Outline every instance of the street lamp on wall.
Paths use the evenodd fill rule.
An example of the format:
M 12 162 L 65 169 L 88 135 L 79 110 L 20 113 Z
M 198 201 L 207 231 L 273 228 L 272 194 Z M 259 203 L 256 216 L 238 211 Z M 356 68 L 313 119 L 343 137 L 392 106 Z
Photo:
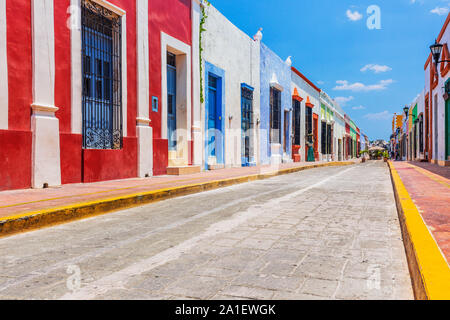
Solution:
M 438 64 L 444 62 L 450 62 L 450 60 L 442 60 L 440 61 L 441 56 L 444 45 L 437 42 L 437 40 L 436 39 L 434 44 L 430 46 L 431 53 L 433 57 L 433 59 L 437 67 Z
M 409 114 L 409 107 L 407 106 L 405 106 L 403 110 L 406 116 L 407 118 Z

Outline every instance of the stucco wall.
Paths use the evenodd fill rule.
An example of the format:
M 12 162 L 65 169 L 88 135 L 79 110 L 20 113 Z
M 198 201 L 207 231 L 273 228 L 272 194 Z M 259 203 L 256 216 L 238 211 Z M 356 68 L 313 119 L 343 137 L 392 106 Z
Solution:
M 38 58 L 33 60 L 33 41 L 32 22 L 38 20 L 31 17 L 32 3 L 40 3 L 27 0 L 0 0 L 0 43 L 4 43 L 5 35 L 7 40 L 7 88 L 4 80 L 0 86 L 0 101 L 5 99 L 5 87 L 7 91 L 7 115 L 0 125 L 0 140 L 14 142 L 1 144 L 0 164 L 4 170 L 0 174 L 0 186 L 9 189 L 30 187 L 31 146 L 30 131 L 30 106 L 33 102 L 40 102 L 44 104 L 55 104 L 59 109 L 55 115 L 59 121 L 61 177 L 62 184 L 137 177 L 137 142 L 136 131 L 137 105 L 137 49 L 136 0 L 108 0 L 107 2 L 124 12 L 122 30 L 123 69 L 122 88 L 124 141 L 123 150 L 82 150 L 81 73 L 81 54 L 74 54 L 81 51 L 81 35 L 77 11 L 68 9 L 70 4 L 80 4 L 77 0 L 55 0 L 53 4 L 54 19 L 37 16 L 34 17 L 52 22 L 52 26 L 46 28 L 49 37 L 38 42 L 45 46 L 45 41 L 51 43 L 49 59 Z M 149 70 L 145 81 L 149 82 L 150 92 L 141 94 L 148 97 L 155 96 L 161 101 L 161 30 L 190 45 L 192 44 L 191 0 L 159 0 L 149 1 L 148 12 L 143 13 L 148 20 L 150 45 L 144 48 L 151 55 L 146 61 Z M 154 141 L 155 151 L 152 155 L 156 160 L 157 174 L 164 174 L 167 166 L 167 140 L 161 139 L 161 103 L 158 112 L 148 111 L 156 132 Z M 48 82 L 33 82 L 33 77 L 39 79 L 43 78 L 42 72 L 33 74 L 37 64 L 50 64 L 49 72 L 55 85 L 48 85 L 43 89 L 37 85 Z M 41 92 L 54 91 L 52 100 L 40 100 Z M 66 28 L 70 17 L 74 18 L 71 22 L 76 24 L 78 28 Z M 4 70 L 4 52 L 0 56 L 0 70 Z M 15 170 L 16 163 L 11 159 L 20 159 L 21 170 Z M 18 153 L 12 148 L 20 144 L 22 152 Z M 58 171 L 54 165 L 53 171 Z
M 430 92 L 430 68 L 434 66 L 434 60 L 433 63 L 428 63 L 425 70 L 425 94 L 430 93 L 430 105 L 432 105 L 431 112 L 432 122 L 431 126 L 432 140 L 431 146 L 432 150 L 432 160 L 445 161 L 446 150 L 445 141 L 446 130 L 445 123 L 445 101 L 443 97 L 445 90 L 444 91 L 445 83 L 450 76 L 450 71 L 443 77 L 441 76 L 440 67 L 440 63 L 438 66 L 438 77 L 439 81 L 437 87 Z M 442 38 L 438 43 L 445 44 L 449 44 L 450 40 L 450 29 L 448 26 L 443 34 Z M 436 106 L 435 99 L 436 94 L 437 96 L 437 104 Z M 437 151 L 436 148 L 436 137 L 437 139 Z M 437 124 L 438 131 L 435 130 Z M 425 134 L 425 127 L 424 132 Z
M 2 129 L 8 130 L 0 130 L 0 190 L 26 188 L 31 186 L 31 154 L 32 144 L 30 111 L 30 106 L 32 102 L 32 52 L 31 1 L 15 1 L 7 0 L 0 8 L 2 21 L 0 41 L 3 41 L 3 47 L 7 46 L 6 51 L 1 54 L 2 71 L 7 68 L 7 78 L 3 73 L 2 78 L 8 81 L 1 84 L 2 111 L 1 115 L 8 118 L 2 120 Z
M 331 124 L 334 120 L 334 108 L 333 108 L 331 99 L 325 92 L 321 92 L 320 94 L 321 114 L 321 119 L 320 117 L 321 122 L 326 122 L 327 124 Z M 334 125 L 332 125 L 333 130 L 332 145 L 333 143 L 332 150 L 333 152 L 328 155 L 326 154 L 321 154 L 321 158 L 323 160 L 331 160 L 335 150 L 335 140 Z M 320 154 L 322 150 L 321 145 L 319 145 L 319 146 L 320 150 L 319 148 Z M 322 137 L 321 135 L 320 138 Z
M 334 148 L 336 159 L 339 160 L 338 147 L 339 140 L 341 140 L 341 155 L 343 159 L 344 153 L 344 147 L 345 127 L 345 120 L 340 116 L 336 116 L 336 112 L 335 115 L 334 135 L 335 139 L 335 150 Z
M 163 127 L 166 122 L 162 104 L 164 95 L 162 85 L 163 69 L 168 68 L 163 64 L 161 50 L 163 37 L 162 33 L 174 38 L 187 45 L 192 46 L 191 0 L 158 0 L 156 1 L 149 1 L 149 45 L 150 97 L 156 97 L 159 101 L 159 107 L 157 112 L 150 110 L 151 125 L 153 129 L 153 170 L 154 175 L 165 175 L 168 164 L 168 140 L 165 134 L 167 126 Z M 193 60 L 194 65 L 197 62 Z M 187 144 L 191 144 L 190 140 Z
M 424 92 L 422 91 L 419 96 L 415 101 L 413 104 L 417 104 L 417 115 L 419 116 L 420 114 L 425 112 Z
M 437 121 L 437 128 L 438 126 L 437 136 L 434 133 L 434 138 L 438 137 L 437 138 L 438 145 L 438 149 L 436 153 L 435 147 L 435 143 L 433 143 L 433 159 L 441 161 L 447 160 L 446 157 L 445 134 L 446 136 L 445 115 L 445 111 L 446 103 L 443 97 L 445 90 L 445 83 L 450 76 L 450 72 L 448 73 L 442 78 L 439 71 L 439 82 L 437 88 L 432 92 L 437 93 L 438 100 L 438 104 L 436 107 L 433 99 L 433 122 Z M 446 31 L 445 31 L 440 43 L 446 44 L 450 44 L 450 28 L 447 27 Z M 437 113 L 434 111 L 437 106 Z M 434 122 L 433 124 L 433 131 L 435 127 Z M 435 117 L 436 113 L 437 115 L 437 120 Z M 437 69 L 440 71 L 440 68 Z
M 321 93 L 320 100 L 322 105 L 326 106 L 327 110 L 326 118 L 328 123 L 331 121 L 333 124 L 333 150 L 332 155 L 336 161 L 339 159 L 339 140 L 342 140 L 341 149 L 341 156 L 343 156 L 343 144 L 343 140 L 345 136 L 345 120 L 344 116 L 345 114 L 339 104 L 335 101 L 330 98 L 326 93 L 322 91 Z M 361 138 L 361 146 L 365 145 Z
M 279 84 L 284 88 L 281 95 L 281 110 L 282 110 L 280 127 L 282 131 L 284 127 L 284 111 L 292 109 L 291 76 L 291 67 L 264 44 L 262 42 L 261 47 L 261 114 L 260 145 L 261 163 L 266 164 L 270 163 L 271 152 L 269 136 L 270 134 L 270 82 L 275 74 Z M 292 112 L 290 112 L 289 119 L 289 131 L 292 132 Z M 291 139 L 287 143 L 290 158 L 292 152 Z M 283 131 L 281 142 L 281 146 L 283 146 L 284 137 L 284 133 Z M 281 147 L 280 154 L 283 152 Z
M 417 104 L 417 116 L 419 119 L 422 113 L 425 121 L 425 102 L 424 91 L 422 91 L 419 96 L 415 99 L 412 105 L 413 107 Z M 423 153 L 420 152 L 420 139 L 419 135 L 420 135 L 419 123 L 417 123 L 416 127 L 415 125 L 417 137 L 417 148 L 415 156 L 417 158 L 423 158 Z M 425 125 L 424 123 L 424 127 L 425 129 Z M 425 134 L 425 130 L 424 128 L 424 132 Z
M 241 84 L 244 83 L 254 88 L 254 98 L 253 102 L 254 120 L 254 129 L 256 130 L 256 121 L 260 116 L 260 47 L 260 43 L 255 41 L 235 26 L 215 8 L 211 5 L 206 7 L 207 20 L 204 26 L 206 30 L 203 35 L 203 63 L 206 62 L 224 71 L 224 87 L 225 95 L 224 99 L 225 105 L 224 111 L 225 143 L 225 165 L 229 167 L 232 166 L 241 166 Z M 205 139 L 205 105 L 204 103 L 201 114 L 203 133 Z M 253 133 L 254 139 L 254 143 L 255 159 L 258 159 L 257 150 L 257 132 Z M 207 72 L 205 72 L 203 85 L 205 86 L 207 78 Z M 204 154 L 204 163 L 208 160 Z M 204 93 L 206 98 L 207 91 L 205 87 Z M 207 70 L 204 66 L 203 71 Z
M 305 121 L 306 108 L 305 104 L 309 96 L 309 98 L 311 103 L 314 105 L 313 112 L 319 115 L 319 122 L 318 135 L 319 143 L 318 141 L 319 149 L 319 153 L 320 155 L 321 131 L 320 118 L 321 114 L 320 103 L 320 93 L 302 78 L 298 75 L 295 72 L 291 71 L 291 93 L 296 89 L 303 100 L 301 104 L 301 142 L 302 150 L 301 148 L 302 159 L 305 159 L 306 142 Z
M 346 131 L 345 124 L 345 113 L 340 105 L 335 101 L 333 101 L 333 105 L 336 111 L 335 114 L 335 130 L 336 144 L 336 148 L 338 147 L 337 144 L 339 140 L 340 138 L 342 142 L 341 149 L 342 161 L 344 154 L 344 139 Z M 336 153 L 337 157 L 339 155 Z M 335 151 L 338 152 L 338 149 Z

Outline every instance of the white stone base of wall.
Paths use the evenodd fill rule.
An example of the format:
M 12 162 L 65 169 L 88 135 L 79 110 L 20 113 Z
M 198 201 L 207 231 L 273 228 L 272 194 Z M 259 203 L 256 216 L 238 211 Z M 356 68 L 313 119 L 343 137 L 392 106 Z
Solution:
M 46 106 L 34 104 L 32 107 L 33 113 L 31 119 L 32 141 L 32 188 L 40 188 L 61 185 L 60 154 L 59 125 L 59 121 L 54 114 L 59 109 L 54 106 Z
M 209 156 L 211 157 L 208 157 L 208 161 L 207 162 L 208 166 L 213 166 L 217 165 L 217 157 L 213 156 Z
M 271 155 L 270 162 L 272 166 L 274 165 L 278 165 L 282 164 L 283 161 L 281 153 L 281 144 L 271 144 Z
M 153 129 L 149 126 L 150 120 L 144 119 L 138 119 L 137 131 L 138 143 L 138 177 L 142 178 L 149 177 L 153 176 L 153 144 L 152 146 L 153 138 Z
M 201 128 L 197 127 L 193 127 L 193 142 L 194 146 L 192 151 L 193 153 L 193 165 L 196 166 L 202 166 L 202 159 L 203 151 L 202 147 L 203 137 L 202 133 Z
M 293 163 L 293 159 L 286 153 L 283 154 L 283 160 L 282 158 L 283 163 Z
M 282 162 L 282 156 L 280 155 L 272 155 L 270 160 L 270 164 L 273 166 L 277 166 L 281 164 L 282 164 L 283 160 Z

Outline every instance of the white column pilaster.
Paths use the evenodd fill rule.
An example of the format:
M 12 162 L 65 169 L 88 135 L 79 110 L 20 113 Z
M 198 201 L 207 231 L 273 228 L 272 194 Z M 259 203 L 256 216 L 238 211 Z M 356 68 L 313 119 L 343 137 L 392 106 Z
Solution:
M 8 129 L 8 107 L 9 109 L 8 100 L 8 79 L 7 56 L 7 36 L 6 13 L 6 0 L 0 0 L 0 129 Z
M 82 44 L 81 21 L 81 0 L 71 0 L 71 5 L 69 9 L 70 16 L 71 44 L 71 123 L 72 133 L 77 134 L 82 134 L 82 53 Z
M 193 117 L 192 121 L 193 125 L 192 129 L 193 149 L 193 165 L 200 166 L 202 165 L 203 153 L 203 143 L 201 113 L 200 90 L 200 54 L 199 50 L 200 42 L 199 36 L 200 28 L 200 18 L 201 13 L 199 0 L 192 0 L 192 66 L 192 74 L 193 83 L 192 81 L 193 104 L 192 106 L 193 110 Z
M 55 116 L 55 112 L 59 109 L 54 105 L 55 97 L 55 71 L 54 16 L 53 0 L 32 0 L 32 25 L 33 35 L 32 39 L 33 55 L 33 98 L 31 123 L 31 127 L 33 138 L 32 145 L 32 188 L 41 188 L 46 184 L 49 186 L 56 186 L 61 184 L 60 161 L 59 126 L 59 121 Z
M 149 74 L 149 49 L 148 0 L 137 0 L 137 85 L 138 89 L 137 104 L 138 111 L 137 126 L 138 148 L 138 176 L 142 178 L 152 176 L 153 174 L 153 130 L 150 124 L 150 119 L 149 115 L 150 105 Z
M 121 51 L 122 65 L 122 119 L 123 133 L 123 137 L 128 137 L 128 125 L 127 121 L 128 111 L 128 84 L 127 61 L 127 17 L 125 11 L 121 12 L 123 13 L 118 13 L 121 17 L 122 32 L 121 36 L 122 38 L 121 43 L 122 53 Z M 107 2 L 102 0 L 105 4 Z

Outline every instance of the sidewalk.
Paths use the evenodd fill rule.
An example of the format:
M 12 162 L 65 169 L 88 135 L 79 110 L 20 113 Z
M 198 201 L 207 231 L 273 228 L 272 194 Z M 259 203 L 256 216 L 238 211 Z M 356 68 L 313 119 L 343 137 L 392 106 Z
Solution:
M 41 189 L 31 189 L 0 192 L 0 236 L 14 233 L 29 229 L 34 229 L 49 225 L 96 215 L 120 209 L 131 207 L 180 195 L 189 194 L 249 181 L 268 178 L 276 175 L 290 173 L 307 169 L 327 166 L 348 165 L 358 162 L 358 160 L 344 162 L 324 162 L 283 164 L 279 167 L 263 166 L 244 168 L 234 168 L 218 170 L 183 176 L 161 176 L 144 179 L 131 179 L 85 184 L 79 184 L 65 185 L 57 188 Z
M 419 211 L 426 225 L 431 232 L 439 246 L 447 261 L 450 262 L 450 169 L 427 163 L 409 162 L 392 162 L 412 199 Z

